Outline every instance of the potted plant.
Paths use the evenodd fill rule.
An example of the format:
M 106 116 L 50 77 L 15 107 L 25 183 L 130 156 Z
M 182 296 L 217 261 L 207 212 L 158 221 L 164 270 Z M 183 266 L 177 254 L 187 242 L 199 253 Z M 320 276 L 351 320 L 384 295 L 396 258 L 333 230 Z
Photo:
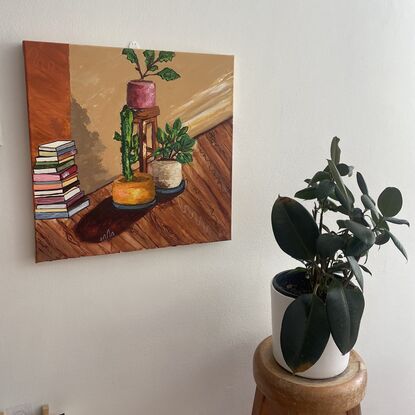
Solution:
M 130 108 L 137 109 L 150 108 L 156 106 L 156 87 L 154 82 L 145 79 L 151 76 L 158 76 L 162 79 L 168 81 L 179 79 L 180 75 L 172 69 L 168 67 L 164 67 L 163 69 L 159 70 L 159 64 L 172 61 L 175 56 L 175 52 L 164 51 L 160 51 L 157 57 L 155 50 L 144 50 L 143 53 L 145 61 L 145 70 L 143 70 L 138 57 L 134 50 L 130 48 L 124 48 L 121 53 L 126 56 L 129 61 L 133 63 L 140 77 L 137 79 L 129 81 L 127 87 L 127 104 Z
M 145 208 L 150 206 L 155 203 L 155 186 L 151 175 L 147 173 L 143 173 L 133 170 L 132 165 L 138 161 L 139 151 L 139 139 L 137 134 L 133 134 L 133 111 L 126 104 L 120 113 L 121 123 L 121 133 L 115 132 L 114 136 L 114 140 L 119 141 L 121 145 L 122 176 L 114 181 L 112 188 L 113 203 L 116 208 L 127 209 Z
M 311 214 L 297 201 L 288 197 L 278 197 L 272 209 L 272 229 L 277 242 L 284 252 L 301 262 L 301 266 L 278 274 L 273 278 L 271 286 L 272 296 L 273 354 L 278 363 L 289 371 L 304 377 L 319 379 L 336 376 L 344 371 L 348 365 L 349 353 L 357 339 L 364 306 L 363 286 L 365 273 L 370 274 L 370 270 L 365 265 L 371 248 L 383 245 L 391 241 L 407 259 L 405 249 L 390 229 L 390 225 L 410 225 L 407 221 L 396 217 L 402 206 L 402 194 L 396 187 L 387 187 L 380 195 L 376 203 L 369 192 L 362 174 L 356 173 L 357 183 L 361 193 L 361 208 L 342 178 L 353 175 L 353 168 L 340 162 L 339 138 L 335 137 L 331 145 L 331 156 L 326 167 L 306 180 L 307 187 L 297 192 L 294 197 L 315 202 Z M 335 227 L 329 226 L 326 219 L 334 214 L 339 216 Z
M 181 119 L 177 118 L 172 125 L 166 124 L 164 132 L 160 127 L 157 131 L 157 139 L 159 146 L 154 153 L 155 158 L 150 167 L 157 189 L 161 189 L 180 190 L 184 185 L 182 173 L 182 165 L 193 162 L 192 152 L 196 141 L 188 135 L 188 127 L 183 125 Z

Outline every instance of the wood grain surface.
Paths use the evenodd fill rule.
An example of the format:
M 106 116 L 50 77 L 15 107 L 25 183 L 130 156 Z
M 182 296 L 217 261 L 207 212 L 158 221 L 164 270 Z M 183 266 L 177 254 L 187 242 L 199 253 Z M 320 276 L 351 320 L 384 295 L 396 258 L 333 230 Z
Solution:
M 345 372 L 336 377 L 322 380 L 311 380 L 292 375 L 277 364 L 272 353 L 272 338 L 268 337 L 257 347 L 254 357 L 254 376 L 257 386 L 257 390 L 255 395 L 252 414 L 259 415 L 360 415 L 360 404 L 365 394 L 367 379 L 367 373 L 365 365 L 361 358 L 355 351 L 351 352 L 349 365 Z
M 228 119 L 214 128 L 198 136 L 192 164 L 183 166 L 183 174 L 186 181 L 186 188 L 183 193 L 173 198 L 160 199 L 156 206 L 146 211 L 121 211 L 112 206 L 111 183 L 88 195 L 90 199 L 90 207 L 69 219 L 59 219 L 35 221 L 36 235 L 36 262 L 75 257 L 106 254 L 162 247 L 229 240 L 231 236 L 231 197 L 232 175 L 232 119 Z
M 29 128 L 31 147 L 32 165 L 37 155 L 38 146 L 46 142 L 61 139 L 71 139 L 71 111 L 69 63 L 69 44 L 24 41 L 23 46 L 25 61 L 26 84 L 29 121 Z

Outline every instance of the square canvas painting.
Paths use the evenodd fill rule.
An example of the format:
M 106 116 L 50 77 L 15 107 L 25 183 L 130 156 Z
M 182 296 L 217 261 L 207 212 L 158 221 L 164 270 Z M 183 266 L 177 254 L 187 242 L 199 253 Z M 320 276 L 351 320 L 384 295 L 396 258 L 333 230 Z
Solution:
M 31 156 L 37 262 L 83 256 L 97 255 L 189 244 L 230 240 L 231 224 L 233 82 L 234 56 L 90 46 L 23 41 L 25 64 Z

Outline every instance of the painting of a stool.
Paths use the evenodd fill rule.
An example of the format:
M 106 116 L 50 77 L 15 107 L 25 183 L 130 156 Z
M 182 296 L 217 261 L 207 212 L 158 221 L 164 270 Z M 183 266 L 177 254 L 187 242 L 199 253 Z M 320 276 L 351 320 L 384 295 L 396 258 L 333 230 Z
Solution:
M 351 352 L 349 365 L 345 372 L 337 377 L 325 380 L 311 380 L 292 375 L 277 364 L 272 353 L 272 339 L 268 336 L 257 348 L 254 356 L 253 367 L 254 377 L 257 385 L 253 404 L 252 415 L 361 415 L 360 403 L 364 397 L 367 383 L 367 372 L 364 362 L 356 352 Z

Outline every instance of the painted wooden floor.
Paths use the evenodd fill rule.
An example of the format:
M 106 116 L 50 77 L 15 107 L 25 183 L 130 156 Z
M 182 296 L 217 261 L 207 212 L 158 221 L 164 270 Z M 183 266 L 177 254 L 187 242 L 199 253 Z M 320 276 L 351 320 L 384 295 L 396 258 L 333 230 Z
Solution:
M 89 195 L 90 206 L 70 219 L 58 219 L 43 221 L 35 221 L 36 239 L 36 262 L 75 257 L 106 254 L 153 248 L 228 240 L 231 238 L 232 118 L 203 134 L 199 135 L 193 163 L 184 167 L 183 172 L 187 186 L 184 192 L 172 199 L 160 200 L 156 206 L 146 211 L 139 212 L 121 211 L 112 206 L 111 183 Z

